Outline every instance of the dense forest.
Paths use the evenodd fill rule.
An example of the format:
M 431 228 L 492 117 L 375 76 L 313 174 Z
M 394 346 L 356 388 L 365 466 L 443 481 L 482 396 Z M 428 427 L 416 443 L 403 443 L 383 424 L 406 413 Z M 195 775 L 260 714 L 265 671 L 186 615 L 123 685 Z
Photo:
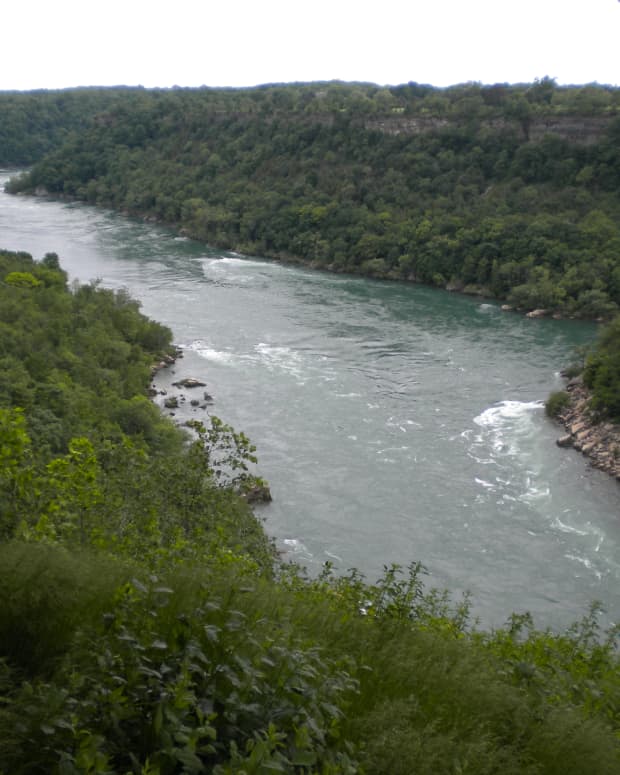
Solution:
M 136 90 L 131 99 L 121 93 L 83 129 L 68 135 L 66 141 L 35 164 L 28 176 L 11 184 L 9 191 L 46 191 L 165 221 L 214 246 L 308 263 L 316 267 L 382 278 L 414 281 L 496 297 L 517 308 L 593 318 L 613 316 L 620 303 L 620 90 L 597 86 L 559 87 L 549 78 L 524 86 L 466 84 L 442 90 L 413 83 L 388 89 L 362 84 L 305 84 L 248 89 Z
M 600 86 L 562 87 L 545 77 L 533 84 L 485 86 L 473 83 L 442 89 L 414 83 L 386 88 L 368 84 L 331 83 L 275 85 L 245 89 L 82 89 L 56 92 L 0 93 L 0 163 L 36 163 L 28 174 L 9 183 L 10 192 L 46 192 L 113 207 L 133 215 L 161 220 L 211 245 L 379 278 L 420 282 L 501 299 L 517 309 L 610 320 L 620 308 L 620 89 Z M 601 414 L 619 418 L 620 360 L 618 337 L 606 336 L 584 376 L 595 393 L 594 404 Z
M 599 632 L 596 607 L 565 634 L 536 631 L 527 615 L 510 616 L 504 629 L 481 633 L 468 619 L 468 602 L 425 587 L 423 566 L 391 567 L 372 585 L 355 572 L 336 578 L 329 567 L 315 580 L 278 559 L 242 495 L 255 456 L 250 440 L 216 420 L 182 430 L 171 425 L 147 399 L 153 362 L 171 354 L 170 331 L 144 317 L 127 293 L 68 283 L 55 253 L 35 262 L 28 254 L 0 252 L 0 342 L 3 380 L 0 390 L 0 731 L 0 772 L 4 775 L 32 773 L 236 773 L 470 773 L 475 774 L 616 773 L 619 766 L 620 676 L 614 631 Z
M 138 302 L 122 291 L 68 283 L 57 254 L 40 258 L 0 250 L 0 696 L 0 775 L 106 773 L 324 773 L 616 774 L 620 766 L 620 676 L 616 629 L 599 631 L 597 606 L 564 634 L 536 630 L 529 615 L 508 615 L 504 629 L 481 632 L 469 618 L 468 602 L 426 586 L 424 566 L 390 567 L 373 583 L 354 571 L 337 577 L 328 566 L 317 579 L 281 561 L 244 496 L 255 483 L 255 449 L 247 436 L 209 415 L 185 428 L 174 427 L 147 398 L 153 364 L 174 356 L 171 331 L 142 315 Z M 567 315 L 612 318 L 620 303 L 620 90 L 597 86 L 561 87 L 547 79 L 521 86 L 467 84 L 445 90 L 416 84 L 385 88 L 364 84 L 298 84 L 247 89 L 106 89 L 0 94 L 0 164 L 34 166 L 10 190 L 73 197 L 166 222 L 212 244 L 330 269 L 489 294 L 524 310 L 538 308 Z M 583 362 L 595 409 L 602 415 L 620 417 L 620 318 L 614 318 Z
M 57 147 L 74 133 L 84 129 L 89 125 L 95 115 L 125 100 L 134 100 L 137 89 L 115 88 L 85 88 L 51 91 L 44 90 L 29 92 L 0 92 L 0 167 L 25 166 L 39 160 L 44 154 Z

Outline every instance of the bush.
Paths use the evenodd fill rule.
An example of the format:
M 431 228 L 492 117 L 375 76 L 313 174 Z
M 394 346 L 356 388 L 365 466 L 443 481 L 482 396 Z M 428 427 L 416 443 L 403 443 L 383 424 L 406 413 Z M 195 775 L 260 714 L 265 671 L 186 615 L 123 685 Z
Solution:
M 584 381 L 592 391 L 591 407 L 614 420 L 620 420 L 620 316 L 617 316 L 612 322 L 601 330 L 595 347 L 588 357 L 584 374 Z
M 570 403 L 570 395 L 565 391 L 557 391 L 550 394 L 545 404 L 545 411 L 547 415 L 552 418 L 557 418 L 565 408 L 567 408 Z

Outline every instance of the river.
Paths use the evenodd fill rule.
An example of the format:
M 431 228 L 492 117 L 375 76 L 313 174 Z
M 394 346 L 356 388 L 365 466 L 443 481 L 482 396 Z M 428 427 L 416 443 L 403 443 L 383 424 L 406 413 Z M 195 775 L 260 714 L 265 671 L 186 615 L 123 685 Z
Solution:
M 496 304 L 428 288 L 335 275 L 214 250 L 158 227 L 89 206 L 0 194 L 0 248 L 29 251 L 37 259 L 54 250 L 71 277 L 87 282 L 98 277 L 106 287 L 125 287 L 141 302 L 144 312 L 171 327 L 186 356 L 158 377 L 158 388 L 173 391 L 171 383 L 183 376 L 202 378 L 215 401 L 209 410 L 249 435 L 258 448 L 259 473 L 269 481 L 275 501 L 257 512 L 282 551 L 314 572 L 329 560 L 341 571 L 356 566 L 374 581 L 384 565 L 421 560 L 429 571 L 428 584 L 460 593 L 471 591 L 474 613 L 485 626 L 500 626 L 512 611 L 530 611 L 539 626 L 564 627 L 585 613 L 591 600 L 601 600 L 609 612 L 602 622 L 620 621 L 620 487 L 573 450 L 560 449 L 554 444 L 562 430 L 545 416 L 542 403 L 550 391 L 562 388 L 559 370 L 570 362 L 575 347 L 593 339 L 593 324 L 529 319 L 500 311 Z M 205 410 L 189 406 L 189 398 L 175 418 L 204 417 Z M 9 175 L 0 173 L 0 187 Z

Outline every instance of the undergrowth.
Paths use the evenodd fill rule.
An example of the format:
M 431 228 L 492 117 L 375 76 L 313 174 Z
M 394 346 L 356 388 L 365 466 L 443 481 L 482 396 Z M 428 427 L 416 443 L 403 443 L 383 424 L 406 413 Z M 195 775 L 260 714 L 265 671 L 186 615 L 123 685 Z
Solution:
M 596 608 L 568 633 L 536 632 L 529 617 L 514 617 L 498 632 L 477 632 L 469 623 L 466 600 L 454 606 L 445 595 L 424 588 L 422 567 L 388 568 L 377 584 L 367 584 L 356 572 L 340 578 L 328 571 L 317 579 L 308 579 L 297 569 L 286 567 L 276 582 L 232 561 L 180 566 L 159 574 L 114 558 L 14 542 L 0 548 L 0 582 L 5 592 L 0 620 L 2 702 L 0 709 L 0 770 L 3 775 L 27 773 L 356 773 L 615 773 L 619 765 L 617 735 L 620 712 L 620 684 L 614 632 L 599 633 Z

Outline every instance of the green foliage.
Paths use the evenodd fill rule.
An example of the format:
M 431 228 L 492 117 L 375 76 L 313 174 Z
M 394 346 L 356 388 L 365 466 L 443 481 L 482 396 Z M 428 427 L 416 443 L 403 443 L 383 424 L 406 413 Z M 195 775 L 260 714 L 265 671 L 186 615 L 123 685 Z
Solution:
M 83 89 L 21 92 L 0 92 L 0 111 L 2 118 L 0 125 L 0 166 L 15 165 L 29 165 L 63 141 L 72 132 L 81 130 L 90 123 L 94 115 L 109 108 L 112 104 L 135 98 L 135 90 L 111 88 L 107 89 Z
M 42 284 L 41 282 L 34 277 L 30 272 L 11 272 L 4 277 L 4 281 L 7 285 L 19 288 L 34 288 Z
M 0 409 L 0 539 L 5 540 L 13 536 L 18 523 L 20 512 L 20 507 L 27 498 L 31 488 L 32 474 L 30 462 L 30 440 L 25 429 L 25 420 L 22 412 L 18 409 L 12 411 Z
M 30 544 L 13 542 L 0 544 L 0 584 L 3 591 L 0 609 L 0 657 L 29 677 L 52 675 L 59 658 L 63 657 L 70 645 L 78 628 L 97 623 L 105 610 L 110 605 L 118 585 L 125 580 L 132 571 L 119 563 L 90 553 L 71 553 L 63 548 L 42 543 Z
M 0 265 L 17 274 L 27 271 L 42 282 L 35 294 L 19 288 L 20 297 L 0 284 L 0 320 L 5 327 L 0 360 L 7 382 L 0 381 L 0 537 L 109 550 L 155 564 L 196 561 L 229 552 L 235 557 L 246 557 L 248 570 L 269 572 L 273 557 L 271 546 L 247 505 L 232 492 L 233 488 L 252 481 L 249 465 L 257 460 L 248 438 L 213 417 L 210 430 L 203 429 L 193 444 L 166 420 L 145 396 L 153 362 L 170 350 L 170 330 L 141 316 L 138 304 L 124 291 L 113 292 L 90 285 L 67 288 L 57 255 L 47 254 L 41 265 L 25 254 L 0 253 Z
M 38 264 L 28 255 L 0 251 L 0 271 L 6 282 L 0 284 L 0 329 L 3 333 L 0 354 L 3 375 L 0 379 L 0 406 L 21 406 L 26 412 L 28 432 L 36 446 L 53 453 L 67 450 L 71 436 L 89 434 L 91 438 L 120 437 L 122 433 L 164 446 L 169 431 L 156 409 L 147 402 L 144 393 L 153 360 L 170 350 L 171 331 L 139 314 L 139 305 L 123 291 L 116 292 L 100 289 L 94 285 L 75 287 L 71 293 L 66 287 L 66 274 L 60 268 L 57 255 L 49 254 Z
M 0 579 L 14 595 L 0 620 L 0 646 L 9 645 L 7 669 L 20 665 L 25 681 L 15 681 L 0 709 L 0 758 L 9 772 L 221 772 L 427 773 L 460 771 L 467 773 L 615 773 L 619 751 L 613 732 L 618 726 L 620 683 L 613 633 L 602 640 L 596 626 L 596 608 L 572 631 L 559 635 L 534 631 L 527 617 L 513 617 L 507 628 L 494 633 L 468 632 L 461 612 L 437 614 L 436 596 L 423 590 L 420 566 L 412 566 L 407 575 L 392 567 L 372 586 L 356 574 L 345 580 L 328 573 L 313 582 L 291 570 L 286 583 L 251 580 L 234 566 L 184 568 L 158 575 L 120 565 L 117 560 L 70 555 L 60 549 L 13 545 L 1 550 Z M 15 649 L 10 633 L 13 626 L 22 638 L 35 637 L 36 651 Z M 372 614 L 355 608 L 359 597 L 378 601 Z
M 9 191 L 44 189 L 165 221 L 210 244 L 385 279 L 412 280 L 438 286 L 478 287 L 523 309 L 544 308 L 573 316 L 610 318 L 620 306 L 620 219 L 619 90 L 606 87 L 562 87 L 545 78 L 532 85 L 486 87 L 472 83 L 443 90 L 412 84 L 383 90 L 370 84 L 299 84 L 252 89 L 144 90 L 116 95 L 95 119 L 44 156 L 24 179 L 10 182 Z M 581 123 L 588 142 L 574 142 L 574 123 Z
M 545 404 L 545 411 L 547 415 L 552 418 L 556 418 L 570 403 L 570 395 L 565 391 L 557 391 L 550 394 Z
M 270 621 L 239 609 L 237 600 L 253 590 L 238 587 L 233 577 L 222 595 L 210 588 L 195 588 L 195 579 L 178 576 L 176 592 L 155 576 L 143 581 L 137 578 L 119 587 L 100 623 L 84 623 L 75 633 L 67 658 L 59 663 L 53 681 L 25 684 L 17 694 L 12 708 L 0 717 L 0 757 L 12 772 L 19 773 L 25 747 L 31 751 L 28 766 L 51 772 L 60 760 L 68 772 L 138 771 L 147 765 L 161 773 L 215 771 L 234 772 L 289 771 L 296 767 L 317 766 L 326 772 L 351 773 L 356 771 L 348 754 L 342 751 L 337 732 L 345 704 L 358 685 L 346 670 L 347 660 L 335 660 L 321 653 L 320 649 L 295 637 L 286 621 Z M 4 736 L 13 724 L 13 735 Z
M 0 696 L 0 766 L 6 775 L 33 773 L 253 773 L 282 772 L 338 774 L 436 772 L 586 775 L 619 771 L 620 675 L 615 631 L 599 632 L 597 607 L 567 633 L 536 632 L 528 616 L 513 616 L 505 628 L 488 634 L 471 628 L 468 596 L 454 602 L 446 591 L 426 588 L 423 565 L 389 566 L 374 584 L 354 570 L 338 576 L 329 565 L 314 579 L 295 566 L 279 565 L 260 524 L 238 493 L 255 487 L 255 449 L 247 437 L 213 416 L 209 425 L 191 423 L 189 437 L 163 419 L 145 397 L 152 360 L 169 347 L 170 332 L 143 317 L 130 296 L 91 285 L 68 289 L 57 257 L 49 253 L 40 264 L 25 254 L 0 252 L 0 274 L 28 273 L 40 283 L 35 288 L 0 285 L 0 364 L 11 377 L 0 382 Z M 619 342 L 615 324 L 603 334 L 586 367 L 596 381 Z M 310 222 L 326 219 L 329 211 L 318 207 L 302 213 Z
M 617 316 L 611 323 L 602 329 L 596 344 L 587 357 L 584 373 L 584 381 L 592 391 L 591 407 L 600 413 L 616 420 L 620 420 L 620 316 Z

